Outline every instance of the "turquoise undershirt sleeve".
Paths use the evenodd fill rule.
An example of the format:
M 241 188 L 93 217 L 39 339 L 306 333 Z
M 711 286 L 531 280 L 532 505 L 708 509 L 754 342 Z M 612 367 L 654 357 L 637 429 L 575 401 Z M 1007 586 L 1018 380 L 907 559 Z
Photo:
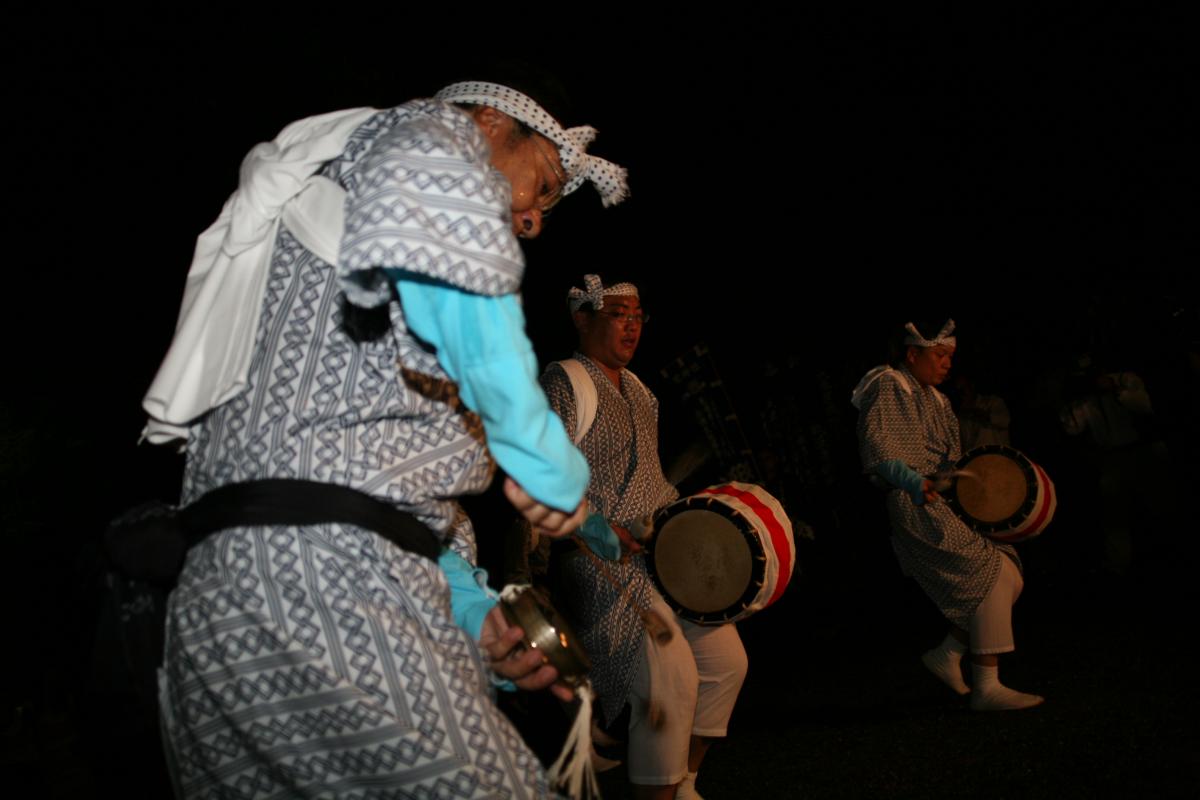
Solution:
M 451 609 L 456 623 L 479 642 L 484 618 L 497 603 L 500 596 L 486 584 L 488 575 L 485 570 L 473 566 L 460 555 L 447 547 L 439 556 L 438 563 L 449 582 L 451 593 Z
M 925 502 L 923 490 L 925 478 L 918 473 L 898 458 L 878 464 L 873 471 L 890 484 L 907 492 L 915 505 L 922 506 Z
M 447 548 L 440 553 L 438 564 L 446 577 L 450 588 L 451 609 L 455 622 L 477 642 L 480 640 L 484 619 L 499 600 L 499 595 L 487 585 L 487 572 L 472 565 L 455 551 Z M 492 672 L 492 685 L 503 691 L 517 691 L 512 681 Z
M 572 512 L 583 498 L 588 482 L 588 465 L 567 435 L 558 416 L 551 410 L 537 379 L 537 362 L 525 331 L 525 322 L 517 295 L 479 296 L 401 270 L 387 269 L 399 295 L 407 324 L 418 337 L 436 349 L 438 361 L 458 387 L 462 402 L 481 417 L 487 435 L 488 447 L 498 464 L 534 499 L 557 510 Z
M 602 515 L 591 511 L 580 529 L 576 532 L 594 553 L 607 560 L 614 561 L 619 559 L 621 554 L 620 540 Z

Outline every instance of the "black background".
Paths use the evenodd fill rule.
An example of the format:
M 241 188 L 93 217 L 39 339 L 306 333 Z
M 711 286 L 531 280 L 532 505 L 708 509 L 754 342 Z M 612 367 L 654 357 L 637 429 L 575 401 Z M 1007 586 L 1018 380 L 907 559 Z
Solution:
M 605 211 L 589 187 L 565 200 L 528 252 L 525 299 L 532 339 L 542 360 L 565 357 L 572 343 L 561 298 L 587 272 L 636 281 L 652 317 L 634 367 L 658 390 L 667 413 L 679 404 L 657 370 L 699 342 L 707 344 L 755 441 L 756 389 L 768 362 L 787 365 L 797 398 L 813 390 L 815 374 L 841 399 L 865 369 L 881 361 L 886 332 L 907 318 L 956 318 L 961 338 L 957 364 L 1034 410 L 1039 385 L 1070 370 L 1085 350 L 1107 367 L 1142 373 L 1157 404 L 1182 420 L 1185 353 L 1198 340 L 1195 278 L 1194 79 L 1186 20 L 1173 12 L 1104 10 L 1083 6 L 1029 13 L 874 13 L 810 8 L 802 13 L 644 19 L 597 8 L 584 23 L 552 16 L 550 9 L 443 10 L 436 16 L 342 9 L 314 22 L 275 24 L 214 10 L 172 18 L 44 12 L 11 18 L 6 52 L 8 224 L 3 522 L 11 543 L 9 715 L 20 737 L 20 714 L 74 718 L 95 616 L 80 588 L 92 544 L 105 521 L 135 501 L 177 493 L 181 462 L 171 453 L 137 444 L 142 396 L 169 341 L 195 236 L 217 216 L 246 150 L 302 116 L 361 105 L 383 107 L 437 91 L 461 59 L 494 53 L 546 64 L 571 87 L 581 121 L 601 129 L 592 151 L 629 168 L 632 199 Z M 900 585 L 885 545 L 855 527 L 865 518 L 854 475 L 852 439 L 833 500 L 799 512 L 818 528 L 813 563 L 843 577 L 865 547 L 884 583 L 853 588 L 859 597 L 893 598 Z M 1041 573 L 1054 586 L 1076 579 L 1067 555 L 1054 551 L 1041 559 Z M 695 434 L 684 414 L 664 414 L 664 446 L 678 449 Z M 1054 424 L 1030 419 L 1021 446 L 1043 447 L 1052 462 L 1063 443 L 1034 437 Z M 853 418 L 848 408 L 829 436 L 841 443 Z M 5 763 L 36 774 L 19 746 Z M 774 624 L 811 622 L 795 605 Z M 66 721 L 76 740 L 91 740 L 93 731 Z

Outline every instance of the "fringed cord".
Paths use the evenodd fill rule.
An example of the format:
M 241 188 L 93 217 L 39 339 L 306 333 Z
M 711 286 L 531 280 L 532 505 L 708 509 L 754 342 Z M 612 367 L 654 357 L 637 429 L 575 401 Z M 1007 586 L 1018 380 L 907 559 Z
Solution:
M 591 797 L 600 798 L 600 791 L 591 757 L 592 749 L 591 727 L 592 721 L 592 709 L 595 697 L 590 681 L 584 681 L 575 691 L 580 700 L 579 708 L 560 755 L 548 771 L 549 778 L 554 785 L 564 788 L 571 797 L 580 800 Z

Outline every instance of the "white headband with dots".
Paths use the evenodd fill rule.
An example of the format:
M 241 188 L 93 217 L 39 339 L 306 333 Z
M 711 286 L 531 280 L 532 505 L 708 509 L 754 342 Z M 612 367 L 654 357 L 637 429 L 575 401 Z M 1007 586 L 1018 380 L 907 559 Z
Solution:
M 492 107 L 524 123 L 556 144 L 567 178 L 563 191 L 564 196 L 574 191 L 587 179 L 592 182 L 606 207 L 619 203 L 628 196 L 627 171 L 611 162 L 586 153 L 586 148 L 596 136 L 596 130 L 588 125 L 565 129 L 535 101 L 523 93 L 503 85 L 486 82 L 467 81 L 452 84 L 438 91 L 435 98 L 448 103 L 467 103 Z
M 955 324 L 952 319 L 948 319 L 939 332 L 933 339 L 925 339 L 912 322 L 906 324 L 905 329 L 908 333 L 904 340 L 904 344 L 926 348 L 941 345 L 952 347 L 956 347 L 956 337 L 949 335 L 955 330 Z
M 578 310 L 585 304 L 591 304 L 594 310 L 602 310 L 605 296 L 638 296 L 638 289 L 633 283 L 624 282 L 605 288 L 599 276 L 594 274 L 586 274 L 584 278 L 585 290 L 573 287 L 568 291 L 568 302 L 569 308 L 572 313 Z

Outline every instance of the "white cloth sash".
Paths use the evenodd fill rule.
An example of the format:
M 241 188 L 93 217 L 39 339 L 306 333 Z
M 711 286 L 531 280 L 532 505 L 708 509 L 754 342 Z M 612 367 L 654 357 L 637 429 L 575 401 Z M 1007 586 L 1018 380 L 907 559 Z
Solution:
M 150 419 L 142 435 L 154 444 L 187 438 L 189 422 L 234 397 L 245 388 L 273 249 L 281 215 L 298 238 L 321 258 L 336 265 L 342 224 L 340 187 L 313 174 L 324 163 L 341 154 L 351 134 L 377 110 L 360 108 L 310 117 L 287 125 L 273 142 L 259 143 L 247 156 L 241 167 L 239 187 L 226 203 L 217 221 L 198 238 L 175 335 L 167 354 L 142 404 Z M 299 195 L 295 208 L 285 209 L 286 203 Z

